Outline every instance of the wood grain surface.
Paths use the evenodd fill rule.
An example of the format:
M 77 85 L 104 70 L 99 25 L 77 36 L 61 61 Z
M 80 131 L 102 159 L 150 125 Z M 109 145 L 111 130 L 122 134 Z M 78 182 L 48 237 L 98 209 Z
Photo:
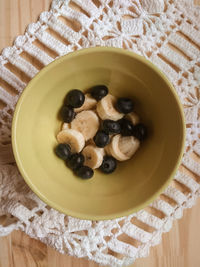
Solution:
M 169 233 L 163 234 L 163 238 L 162 243 L 155 247 L 151 248 L 149 257 L 141 259 L 138 259 L 132 267 L 200 267 L 200 255 L 199 251 L 200 245 L 200 233 L 199 229 L 200 215 L 200 198 L 193 208 L 185 211 L 182 219 L 178 221 L 175 221 L 172 229 Z M 0 267 L 33 267 L 37 266 L 44 267 L 97 267 L 98 265 L 83 259 L 79 259 L 60 254 L 53 249 L 36 240 L 30 238 L 20 231 L 14 231 L 10 236 L 0 238 Z M 12 45 L 13 39 L 20 34 L 23 34 L 26 27 L 30 22 L 35 22 L 40 12 L 48 9 L 52 0 L 0 0 L 0 52 L 4 47 Z M 198 0 L 194 2 L 197 4 Z

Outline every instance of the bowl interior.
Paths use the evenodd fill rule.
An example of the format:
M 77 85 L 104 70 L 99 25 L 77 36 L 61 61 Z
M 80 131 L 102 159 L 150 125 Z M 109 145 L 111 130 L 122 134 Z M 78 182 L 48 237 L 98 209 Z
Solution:
M 43 200 L 51 206 L 66 214 L 85 219 L 108 219 L 123 216 L 138 210 L 146 205 L 162 191 L 174 173 L 181 156 L 184 140 L 184 124 L 182 111 L 172 87 L 163 75 L 150 63 L 135 54 L 120 49 L 106 48 L 94 48 L 79 51 L 60 58 L 42 70 L 29 84 L 19 100 L 14 116 L 12 137 L 15 157 L 19 168 L 26 181 L 35 193 Z M 99 84 L 105 84 L 109 87 L 110 93 L 118 97 L 122 96 L 131 97 L 135 103 L 135 110 L 149 129 L 149 137 L 141 146 L 139 150 L 131 160 L 118 164 L 117 170 L 112 175 L 105 175 L 96 169 L 94 178 L 86 181 L 78 178 L 66 167 L 64 162 L 55 156 L 54 148 L 57 143 L 56 136 L 62 124 L 58 114 L 66 93 L 74 87 L 86 91 L 89 87 Z

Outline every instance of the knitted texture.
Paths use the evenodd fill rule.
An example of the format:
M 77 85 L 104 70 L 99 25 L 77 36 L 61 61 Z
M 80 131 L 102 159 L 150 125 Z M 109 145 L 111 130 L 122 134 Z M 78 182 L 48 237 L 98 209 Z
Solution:
M 184 209 L 192 206 L 200 193 L 200 166 L 199 162 L 200 150 L 200 123 L 199 119 L 200 97 L 200 9 L 190 0 L 168 0 L 75 0 L 71 1 L 53 0 L 50 11 L 41 14 L 38 22 L 29 25 L 24 35 L 17 37 L 13 46 L 4 49 L 0 58 L 0 79 L 4 83 L 0 89 L 0 234 L 5 236 L 15 229 L 20 229 L 30 236 L 37 239 L 55 248 L 60 252 L 79 257 L 85 257 L 102 265 L 115 266 L 126 266 L 134 262 L 137 258 L 147 256 L 150 247 L 160 242 L 162 233 L 170 230 L 173 220 L 180 218 Z M 44 66 L 50 63 L 56 58 L 76 50 L 93 46 L 109 46 L 120 47 L 140 54 L 158 66 L 168 77 L 173 84 L 184 107 L 186 122 L 186 146 L 181 166 L 175 176 L 173 181 L 163 193 L 148 207 L 127 217 L 105 221 L 95 221 L 81 220 L 62 214 L 43 203 L 28 187 L 19 173 L 14 161 L 10 144 L 12 115 L 19 96 L 30 79 Z

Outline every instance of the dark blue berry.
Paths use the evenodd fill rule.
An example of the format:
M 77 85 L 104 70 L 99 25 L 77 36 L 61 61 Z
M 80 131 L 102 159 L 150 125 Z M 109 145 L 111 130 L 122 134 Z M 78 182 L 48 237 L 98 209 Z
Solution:
M 89 167 L 87 166 L 83 166 L 81 167 L 77 169 L 76 168 L 75 174 L 81 178 L 84 179 L 88 179 L 92 178 L 93 174 L 94 176 L 94 171 Z
M 132 122 L 126 119 L 122 119 L 117 122 L 120 124 L 121 128 L 121 135 L 124 136 L 131 136 L 133 134 L 133 130 L 134 126 L 133 126 Z
M 69 167 L 70 168 L 74 170 L 78 169 L 78 168 L 82 167 L 82 166 L 84 162 L 84 156 L 80 153 L 76 153 L 72 155 L 71 156 L 68 161 L 67 164 Z
M 77 89 L 74 89 L 72 90 L 67 94 L 66 99 L 66 104 L 72 106 L 74 108 L 78 108 L 82 106 L 85 100 L 85 96 L 82 91 L 81 91 Z
M 76 113 L 74 111 L 73 107 L 69 106 L 63 106 L 61 109 L 61 116 L 63 121 L 67 123 L 70 123 L 75 117 Z
M 70 159 L 69 158 L 71 154 L 71 149 L 69 145 L 67 144 L 58 144 L 55 149 L 55 152 L 57 156 L 64 160 Z
M 105 155 L 101 166 L 100 167 L 101 171 L 107 174 L 114 172 L 117 166 L 117 162 L 116 159 L 111 156 L 106 155 L 106 157 Z
M 105 132 L 112 133 L 120 133 L 121 129 L 120 123 L 116 121 L 110 120 L 104 120 L 103 123 L 103 129 Z
M 132 100 L 128 98 L 119 98 L 117 101 L 116 105 L 116 109 L 120 112 L 126 114 L 127 114 L 133 111 L 133 107 L 134 107 Z
M 97 147 L 101 147 L 102 148 L 106 146 L 109 142 L 109 134 L 104 131 L 98 131 L 94 137 L 93 139 Z
M 145 125 L 141 123 L 138 124 L 133 127 L 133 134 L 131 134 L 139 140 L 142 141 L 145 139 L 146 139 L 147 135 L 147 129 Z
M 98 85 L 91 88 L 91 93 L 92 97 L 96 99 L 98 101 L 100 100 L 108 94 L 108 90 L 107 86 L 103 85 Z

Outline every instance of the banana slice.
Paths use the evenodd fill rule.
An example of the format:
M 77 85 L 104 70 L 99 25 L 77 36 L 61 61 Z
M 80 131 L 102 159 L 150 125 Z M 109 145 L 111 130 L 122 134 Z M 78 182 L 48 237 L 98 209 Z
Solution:
M 116 101 L 116 99 L 113 95 L 109 94 L 108 95 L 101 99 L 102 100 L 98 102 L 97 107 L 97 112 L 100 117 L 102 120 L 109 119 L 116 121 L 122 118 L 123 116 L 123 114 L 118 112 L 115 108 L 114 105 Z
M 106 151 L 107 153 L 112 155 L 115 158 L 120 161 L 124 161 L 130 159 L 134 154 L 137 150 L 139 148 L 140 144 L 139 140 L 138 140 L 132 136 L 127 136 L 115 135 L 112 139 L 111 143 L 110 143 L 106 149 Z
M 129 120 L 134 124 L 132 125 L 134 125 L 138 124 L 140 120 L 138 115 L 134 112 L 132 112 L 128 114 L 124 117 Z
M 71 123 L 71 128 L 75 130 L 81 132 L 84 137 L 86 141 L 94 137 L 99 127 L 99 119 L 95 112 L 90 110 L 86 111 L 82 111 L 79 113 L 77 115 L 73 121 Z
M 103 148 L 99 148 L 93 145 L 88 145 L 83 149 L 82 154 L 83 154 L 85 158 L 84 165 L 85 165 L 93 169 L 99 168 L 101 165 L 103 161 L 104 150 Z
M 79 112 L 85 110 L 89 110 L 95 108 L 95 107 L 97 103 L 97 101 L 93 98 L 92 98 L 90 94 L 86 94 L 85 96 L 85 100 L 83 105 L 79 108 L 75 108 L 74 110 L 75 112 Z
M 129 159 L 130 158 L 123 153 L 121 151 L 119 147 L 119 143 L 121 138 L 121 135 L 116 135 L 113 137 L 108 149 L 109 153 L 115 158 L 120 161 L 124 161 Z
M 119 139 L 119 150 L 125 155 L 130 158 L 134 155 L 138 148 L 139 148 L 140 144 L 139 140 L 132 136 L 124 136 Z
M 57 139 L 59 143 L 65 143 L 70 145 L 72 153 L 79 152 L 82 150 L 85 144 L 84 136 L 79 132 L 75 130 L 71 129 L 67 129 L 59 132 L 57 136 Z
M 69 123 L 65 123 L 65 121 L 62 125 L 62 128 L 60 129 L 65 130 L 70 129 L 70 124 Z

